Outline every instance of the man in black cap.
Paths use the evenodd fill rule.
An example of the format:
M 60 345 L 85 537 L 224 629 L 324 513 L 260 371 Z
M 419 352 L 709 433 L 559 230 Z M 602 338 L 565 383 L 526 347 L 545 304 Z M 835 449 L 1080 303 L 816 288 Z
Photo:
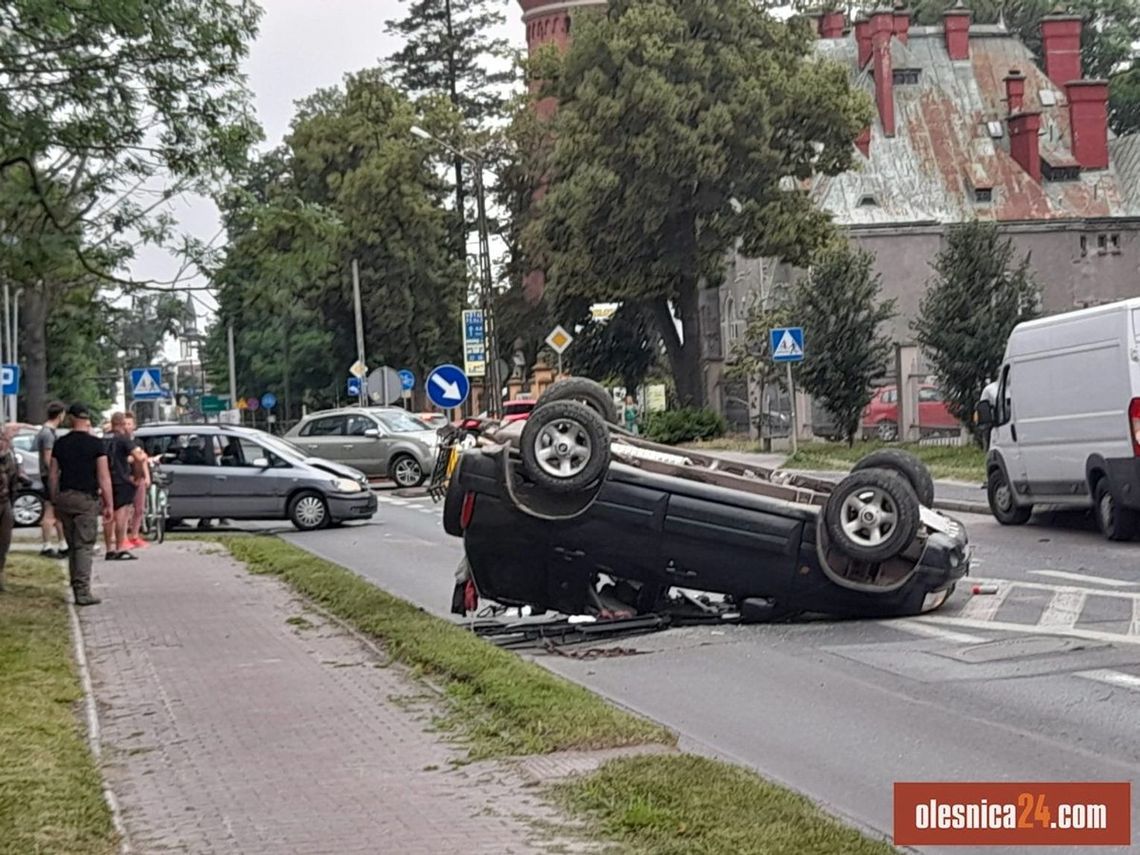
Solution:
M 90 589 L 92 564 L 102 501 L 102 514 L 105 525 L 112 525 L 114 503 L 109 465 L 104 443 L 91 432 L 91 413 L 86 405 L 74 403 L 67 409 L 72 431 L 56 441 L 51 460 L 49 495 L 63 525 L 66 539 L 70 548 L 68 555 L 70 578 L 76 604 L 82 606 L 99 604 L 100 600 L 92 595 Z

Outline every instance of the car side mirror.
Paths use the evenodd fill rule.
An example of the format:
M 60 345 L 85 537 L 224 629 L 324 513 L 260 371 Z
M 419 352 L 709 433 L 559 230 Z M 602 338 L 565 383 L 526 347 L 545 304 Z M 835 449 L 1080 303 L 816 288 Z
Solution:
M 994 421 L 994 417 L 992 404 L 988 401 L 982 400 L 976 405 L 975 416 L 975 422 L 978 428 L 985 429 L 991 427 Z
M 254 459 L 253 464 L 256 468 L 265 469 L 270 468 L 271 465 L 269 460 L 264 457 L 261 457 Z
M 363 432 L 363 436 L 367 438 L 379 438 L 381 434 L 378 428 L 368 428 Z

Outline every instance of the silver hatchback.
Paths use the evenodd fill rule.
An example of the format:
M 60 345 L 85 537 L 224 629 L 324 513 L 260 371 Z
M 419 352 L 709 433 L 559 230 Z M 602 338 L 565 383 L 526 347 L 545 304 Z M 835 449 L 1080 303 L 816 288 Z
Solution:
M 307 454 L 340 463 L 360 470 L 370 477 L 389 478 L 402 488 L 420 486 L 431 471 L 438 447 L 438 436 L 433 429 L 403 409 L 395 408 L 352 408 L 311 414 L 286 433 L 287 439 L 301 447 Z

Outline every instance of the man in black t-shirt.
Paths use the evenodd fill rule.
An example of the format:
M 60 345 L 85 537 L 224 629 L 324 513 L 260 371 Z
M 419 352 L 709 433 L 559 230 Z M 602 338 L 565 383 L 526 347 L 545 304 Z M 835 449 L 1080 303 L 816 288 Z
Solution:
M 72 432 L 57 440 L 53 449 L 49 482 L 49 496 L 64 527 L 65 536 L 70 548 L 68 555 L 70 579 L 77 605 L 85 606 L 97 604 L 101 601 L 92 595 L 90 588 L 92 563 L 101 507 L 105 525 L 111 525 L 113 518 L 113 496 L 109 465 L 103 441 L 91 433 L 91 413 L 85 405 L 74 402 L 68 409 Z

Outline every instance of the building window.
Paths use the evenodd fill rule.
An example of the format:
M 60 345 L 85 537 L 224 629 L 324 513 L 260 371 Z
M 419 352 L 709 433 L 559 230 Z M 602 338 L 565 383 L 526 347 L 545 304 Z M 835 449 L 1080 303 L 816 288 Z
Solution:
M 1079 179 L 1080 175 L 1080 170 L 1079 166 L 1052 166 L 1043 159 L 1041 163 L 1043 177 L 1047 180 L 1052 182 L 1071 181 L 1075 181 Z
M 1087 257 L 1088 253 L 1088 240 L 1087 236 L 1081 235 L 1079 239 L 1080 251 L 1080 255 L 1082 258 Z
M 1097 246 L 1098 254 L 1101 255 L 1107 254 L 1108 248 L 1108 234 L 1097 234 Z
M 919 83 L 920 69 L 901 68 L 893 70 L 893 83 L 897 85 L 913 85 Z
M 980 203 L 991 203 L 993 200 L 993 192 L 992 188 L 975 188 L 974 192 L 975 202 Z
M 1112 233 L 1109 237 L 1109 249 L 1112 254 L 1121 254 L 1120 233 Z
M 861 207 L 877 207 L 878 205 L 877 201 L 874 195 L 870 194 L 865 194 L 859 199 L 858 206 Z

